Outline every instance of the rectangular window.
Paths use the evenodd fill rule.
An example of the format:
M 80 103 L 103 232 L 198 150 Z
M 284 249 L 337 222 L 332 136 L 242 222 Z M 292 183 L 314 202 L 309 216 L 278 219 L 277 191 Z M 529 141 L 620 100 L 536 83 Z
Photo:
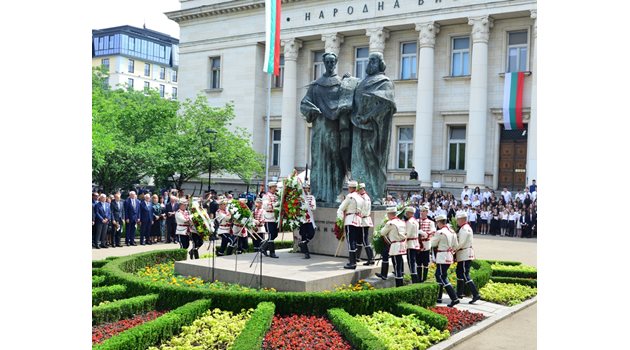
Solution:
M 313 73 L 313 80 L 315 80 L 322 76 L 325 71 L 325 69 L 323 61 L 323 57 L 324 51 L 317 51 L 312 54 L 314 54 Z
M 412 43 L 402 43 L 401 46 L 401 74 L 400 72 L 401 79 L 417 79 L 417 42 Z
M 128 87 L 129 89 L 133 89 L 134 85 L 134 79 L 130 78 L 128 78 Z
M 528 33 L 527 31 L 517 31 L 513 32 L 508 32 L 508 40 L 507 63 L 507 72 L 512 72 L 527 71 L 527 65 Z
M 449 165 L 448 170 L 465 170 L 465 158 L 466 136 L 466 128 L 463 126 L 455 126 L 449 128 L 449 156 L 448 163 Z
M 135 39 L 133 38 L 129 38 L 128 44 L 128 48 L 130 51 L 134 51 L 135 49 Z
M 281 143 L 281 129 L 271 129 L 272 144 L 271 157 L 271 166 L 279 166 L 280 149 Z
M 470 75 L 470 37 L 466 36 L 467 37 L 454 37 L 452 40 L 452 63 L 451 76 L 465 76 Z
M 176 70 L 173 70 L 172 73 L 172 82 L 177 82 L 177 75 L 178 75 Z
M 159 72 L 160 79 L 164 80 L 165 78 L 165 67 L 160 67 L 160 74 Z
M 284 56 L 280 55 L 279 76 L 273 76 L 273 81 L 272 86 L 275 88 L 281 88 L 283 87 L 284 73 Z
M 101 65 L 106 67 L 106 68 L 109 72 L 110 67 L 110 63 L 109 58 L 105 58 L 101 60 Z
M 360 79 L 365 78 L 366 73 L 365 71 L 367 66 L 369 53 L 369 47 L 358 47 L 355 51 L 355 76 Z
M 130 59 L 128 61 L 128 72 L 130 73 L 134 73 L 134 60 Z
M 172 87 L 172 99 L 177 99 L 177 89 L 176 87 Z
M 144 70 L 144 75 L 146 76 L 150 76 L 150 69 L 151 65 L 147 63 L 145 63 Z
M 413 165 L 413 127 L 406 126 L 404 127 L 398 127 L 398 143 L 397 147 L 398 151 L 398 159 L 397 163 L 399 168 L 404 169 L 410 169 Z
M 146 93 L 149 89 L 150 91 L 150 83 L 146 81 L 144 83 L 144 90 Z
M 109 37 L 109 48 L 112 49 L 115 47 L 114 41 L 114 37 L 115 36 L 111 35 Z
M 161 84 L 160 83 L 159 88 L 160 97 L 164 97 L 165 89 L 165 85 Z
M 221 77 L 221 64 L 220 57 L 211 57 L 210 60 L 211 73 L 210 76 L 210 88 L 213 89 L 220 89 L 221 87 L 220 83 Z

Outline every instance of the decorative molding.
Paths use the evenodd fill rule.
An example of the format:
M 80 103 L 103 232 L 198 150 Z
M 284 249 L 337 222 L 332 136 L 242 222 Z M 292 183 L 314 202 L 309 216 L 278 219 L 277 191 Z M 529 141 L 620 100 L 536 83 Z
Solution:
M 227 3 L 223 3 L 210 5 L 205 5 L 189 9 L 167 12 L 165 14 L 168 18 L 178 23 L 205 17 L 217 16 L 261 8 L 264 8 L 265 4 L 265 0 L 242 0 L 240 1 L 231 1 Z M 281 0 L 282 4 L 305 1 L 303 0 Z M 234 5 L 235 2 L 239 4 Z
M 440 24 L 433 22 L 427 22 L 423 23 L 417 23 L 414 30 L 419 31 L 419 39 L 420 47 L 434 48 L 435 44 L 436 37 L 440 30 Z
M 452 111 L 440 111 L 440 115 L 443 117 L 452 116 L 468 116 L 469 114 L 469 110 L 456 110 Z
M 530 17 L 535 20 L 534 21 L 532 32 L 534 38 L 538 37 L 537 36 L 537 9 L 532 9 L 534 10 L 530 10 Z
M 298 39 L 292 38 L 290 39 L 282 39 L 281 41 L 281 45 L 284 46 L 284 58 L 285 60 L 296 61 L 297 59 L 299 50 L 302 46 L 302 41 Z
M 472 33 L 473 43 L 487 43 L 489 39 L 489 34 L 490 30 L 493 26 L 493 20 L 490 16 L 486 15 L 485 16 L 473 17 L 469 17 L 468 24 L 473 26 Z
M 501 108 L 490 108 L 490 111 L 494 117 L 495 121 L 503 121 L 503 109 Z M 522 109 L 523 119 L 524 122 L 528 122 L 530 120 L 531 112 L 531 108 L 527 107 L 523 107 Z
M 378 52 L 383 53 L 385 46 L 385 41 L 389 36 L 389 30 L 382 27 L 377 27 L 375 28 L 370 28 L 366 29 L 366 35 L 369 36 L 369 52 Z
M 340 49 L 340 45 L 344 42 L 344 37 L 342 34 L 334 33 L 330 33 L 328 34 L 322 34 L 321 39 L 321 40 L 325 42 L 325 52 L 331 52 L 338 56 L 339 54 Z

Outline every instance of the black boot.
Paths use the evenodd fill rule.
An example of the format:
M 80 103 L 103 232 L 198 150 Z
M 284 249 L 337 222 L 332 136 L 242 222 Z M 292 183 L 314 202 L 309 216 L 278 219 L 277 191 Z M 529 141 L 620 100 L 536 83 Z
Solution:
M 193 259 L 193 250 L 195 249 L 192 249 L 188 252 L 191 260 Z
M 461 299 L 464 298 L 465 294 L 465 284 L 464 280 L 459 280 L 458 278 L 457 283 L 457 297 Z
M 267 241 L 263 241 L 263 242 L 260 246 L 260 252 L 266 257 L 268 257 L 269 256 L 267 252 L 269 246 L 269 242 Z
M 269 241 L 269 257 L 274 258 L 279 258 L 275 253 L 275 242 L 271 241 L 270 243 Z
M 366 249 L 367 259 L 368 259 L 366 263 L 362 264 L 365 266 L 374 265 L 375 263 L 373 259 L 374 258 L 374 254 L 373 250 L 371 246 L 367 246 Z
M 458 298 L 457 297 L 455 290 L 452 285 L 449 284 L 445 286 L 445 288 L 451 300 L 451 302 L 446 306 L 451 307 L 452 307 L 459 303 L 460 302 Z
M 199 255 L 198 248 L 194 248 L 196 249 L 193 249 L 193 253 L 194 259 L 199 259 Z
M 231 245 L 228 245 L 225 255 L 228 256 L 232 254 L 234 249 Z
M 404 284 L 403 278 L 400 278 L 396 277 L 395 279 L 396 287 L 402 287 Z
M 389 262 L 383 262 L 381 266 L 381 270 L 380 274 L 376 272 L 376 276 L 379 277 L 384 280 L 387 280 L 387 278 L 389 267 Z
M 357 246 L 356 255 L 356 261 L 354 262 L 360 262 L 362 261 L 360 257 L 362 252 L 362 248 L 364 247 L 361 246 Z
M 415 274 L 411 274 L 412 283 L 421 283 L 420 278 L 420 277 L 417 273 Z
M 443 291 L 444 288 L 443 285 L 439 285 L 438 293 L 437 298 L 437 303 L 442 303 L 442 299 Z
M 471 280 L 467 283 L 468 285 L 468 286 L 471 291 L 472 295 L 472 300 L 468 303 L 471 304 L 481 299 L 480 295 L 476 287 L 476 286 L 472 280 Z
M 349 252 L 349 263 L 344 266 L 345 269 L 356 269 L 356 252 Z
M 310 259 L 310 254 L 309 252 L 307 243 L 304 243 L 304 252 L 305 256 L 304 259 Z

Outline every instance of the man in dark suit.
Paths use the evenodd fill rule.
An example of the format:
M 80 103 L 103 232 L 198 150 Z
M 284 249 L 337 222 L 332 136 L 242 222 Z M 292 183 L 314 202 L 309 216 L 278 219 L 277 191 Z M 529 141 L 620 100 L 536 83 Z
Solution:
M 126 229 L 126 235 L 125 242 L 127 246 L 131 245 L 136 246 L 135 239 L 136 226 L 140 221 L 140 201 L 136 197 L 135 191 L 130 191 L 127 199 L 124 204 L 125 215 Z
M 113 246 L 118 247 L 122 247 L 120 244 L 120 237 L 122 233 L 123 224 L 125 216 L 125 212 L 123 202 L 120 197 L 120 192 L 116 192 L 114 196 L 114 200 L 111 204 L 112 217 L 112 221 L 114 228 L 114 235 Z
M 95 210 L 96 232 L 96 248 L 108 248 L 106 244 L 107 235 L 107 231 L 111 217 L 111 212 L 106 202 L 107 197 L 104 193 L 99 196 L 99 201 L 95 205 Z
M 144 193 L 144 201 L 141 202 L 140 207 L 140 219 L 141 227 L 140 244 L 145 246 L 145 240 L 147 245 L 152 245 L 150 236 L 151 232 L 151 226 L 153 223 L 153 213 L 151 201 L 151 197 L 149 193 Z
M 175 215 L 179 208 L 178 200 L 176 196 L 171 196 L 169 202 L 165 207 L 165 211 L 167 216 L 166 223 L 167 234 L 166 240 L 166 244 L 171 242 L 176 243 L 176 230 L 177 224 L 175 219 Z
M 96 236 L 97 230 L 96 232 L 97 225 L 96 227 L 95 206 L 97 202 L 98 204 L 98 198 L 99 194 L 93 191 L 92 196 L 92 242 L 93 248 L 99 249 L 97 242 L 98 240 Z

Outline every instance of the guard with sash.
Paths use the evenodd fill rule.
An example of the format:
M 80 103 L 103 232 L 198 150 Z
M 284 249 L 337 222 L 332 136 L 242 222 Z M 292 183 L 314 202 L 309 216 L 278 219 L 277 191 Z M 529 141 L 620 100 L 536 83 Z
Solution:
M 298 244 L 301 250 L 301 252 L 305 254 L 305 259 L 310 259 L 310 255 L 308 247 L 308 243 L 312 240 L 315 234 L 315 227 L 314 222 L 313 211 L 316 210 L 316 201 L 314 196 L 310 192 L 310 182 L 305 182 L 303 186 L 304 195 L 304 199 L 303 208 L 306 213 L 304 222 L 300 224 L 299 231 L 300 236 L 301 240 Z
M 382 264 L 381 273 L 375 275 L 385 280 L 387 279 L 388 265 L 389 256 L 391 256 L 393 261 L 396 287 L 400 287 L 403 286 L 403 276 L 404 268 L 403 255 L 407 254 L 406 233 L 406 227 L 405 222 L 398 218 L 396 207 L 388 207 L 386 210 L 388 220 L 382 229 L 380 233 L 385 243 L 382 254 Z
M 275 212 L 275 205 L 278 201 L 278 197 L 276 194 L 278 183 L 274 182 L 268 182 L 268 192 L 263 195 L 263 202 L 262 207 L 264 211 L 265 229 L 268 234 L 268 239 L 266 243 L 261 246 L 261 253 L 267 257 L 278 258 L 278 257 L 275 253 L 275 239 L 278 235 L 278 226 L 277 219 Z
M 219 256 L 228 255 L 232 254 L 233 246 L 232 225 L 230 212 L 226 209 L 227 207 L 227 200 L 223 197 L 219 197 L 219 208 L 216 213 L 216 222 L 218 222 L 218 226 L 217 233 L 221 238 L 221 244 L 219 249 L 216 254 Z
M 417 268 L 417 261 L 416 261 L 420 251 L 419 235 L 419 224 L 415 217 L 415 207 L 408 207 L 405 209 L 406 223 L 406 232 L 407 254 L 407 260 L 410 272 L 412 283 L 421 283 Z
M 248 231 L 244 226 L 239 223 L 233 223 L 233 231 L 235 243 L 236 251 L 237 254 L 241 254 L 247 251 L 249 247 L 248 240 Z M 239 198 L 238 201 L 243 204 L 247 205 L 247 198 Z M 253 217 L 250 217 L 250 220 L 253 220 Z
M 420 229 L 419 234 L 419 238 L 420 248 L 418 258 L 416 262 L 420 280 L 421 283 L 427 280 L 430 262 L 431 244 L 431 240 L 436 231 L 435 223 L 430 219 L 428 217 L 429 208 L 426 204 L 420 208 L 420 216 L 419 225 Z
M 474 282 L 470 277 L 470 270 L 471 262 L 476 258 L 472 247 L 473 237 L 473 231 L 467 220 L 468 215 L 464 212 L 458 212 L 456 215 L 457 223 L 460 228 L 458 234 L 458 244 L 455 250 L 456 251 L 455 256 L 457 263 L 456 273 L 457 275 L 457 294 L 458 298 L 463 298 L 465 293 L 464 292 L 465 287 L 468 286 L 472 294 L 472 300 L 468 303 L 472 304 L 480 299 L 480 295 Z
M 262 207 L 263 202 L 262 198 L 258 198 L 255 200 L 254 219 L 254 223 L 255 231 L 258 237 L 253 237 L 252 239 L 255 252 L 258 252 L 266 231 L 265 230 L 265 226 L 264 211 Z
M 363 247 L 365 246 L 368 261 L 362 265 L 366 266 L 374 265 L 374 252 L 371 244 L 371 240 L 369 240 L 369 229 L 374 226 L 371 217 L 371 200 L 369 196 L 365 190 L 365 183 L 359 183 L 358 191 L 364 201 L 362 208 L 360 209 L 361 217 L 362 241 L 357 244 L 357 252 L 356 256 L 358 261 L 360 261 L 361 252 Z
M 456 234 L 447 224 L 447 219 L 445 215 L 440 214 L 435 217 L 437 224 L 438 230 L 431 240 L 431 245 L 436 251 L 435 259 L 436 267 L 435 278 L 439 286 L 439 290 L 437 298 L 437 303 L 441 303 L 443 290 L 445 288 L 451 300 L 451 302 L 446 306 L 452 307 L 460 302 L 453 287 L 450 283 L 447 275 L 449 266 L 454 262 L 454 253 L 458 243 Z
M 356 269 L 356 257 L 357 243 L 361 242 L 362 240 L 363 231 L 361 225 L 361 209 L 363 206 L 363 199 L 356 190 L 358 185 L 357 181 L 348 181 L 348 194 L 337 210 L 337 219 L 343 220 L 346 240 L 348 248 L 349 262 L 343 267 L 346 269 Z

